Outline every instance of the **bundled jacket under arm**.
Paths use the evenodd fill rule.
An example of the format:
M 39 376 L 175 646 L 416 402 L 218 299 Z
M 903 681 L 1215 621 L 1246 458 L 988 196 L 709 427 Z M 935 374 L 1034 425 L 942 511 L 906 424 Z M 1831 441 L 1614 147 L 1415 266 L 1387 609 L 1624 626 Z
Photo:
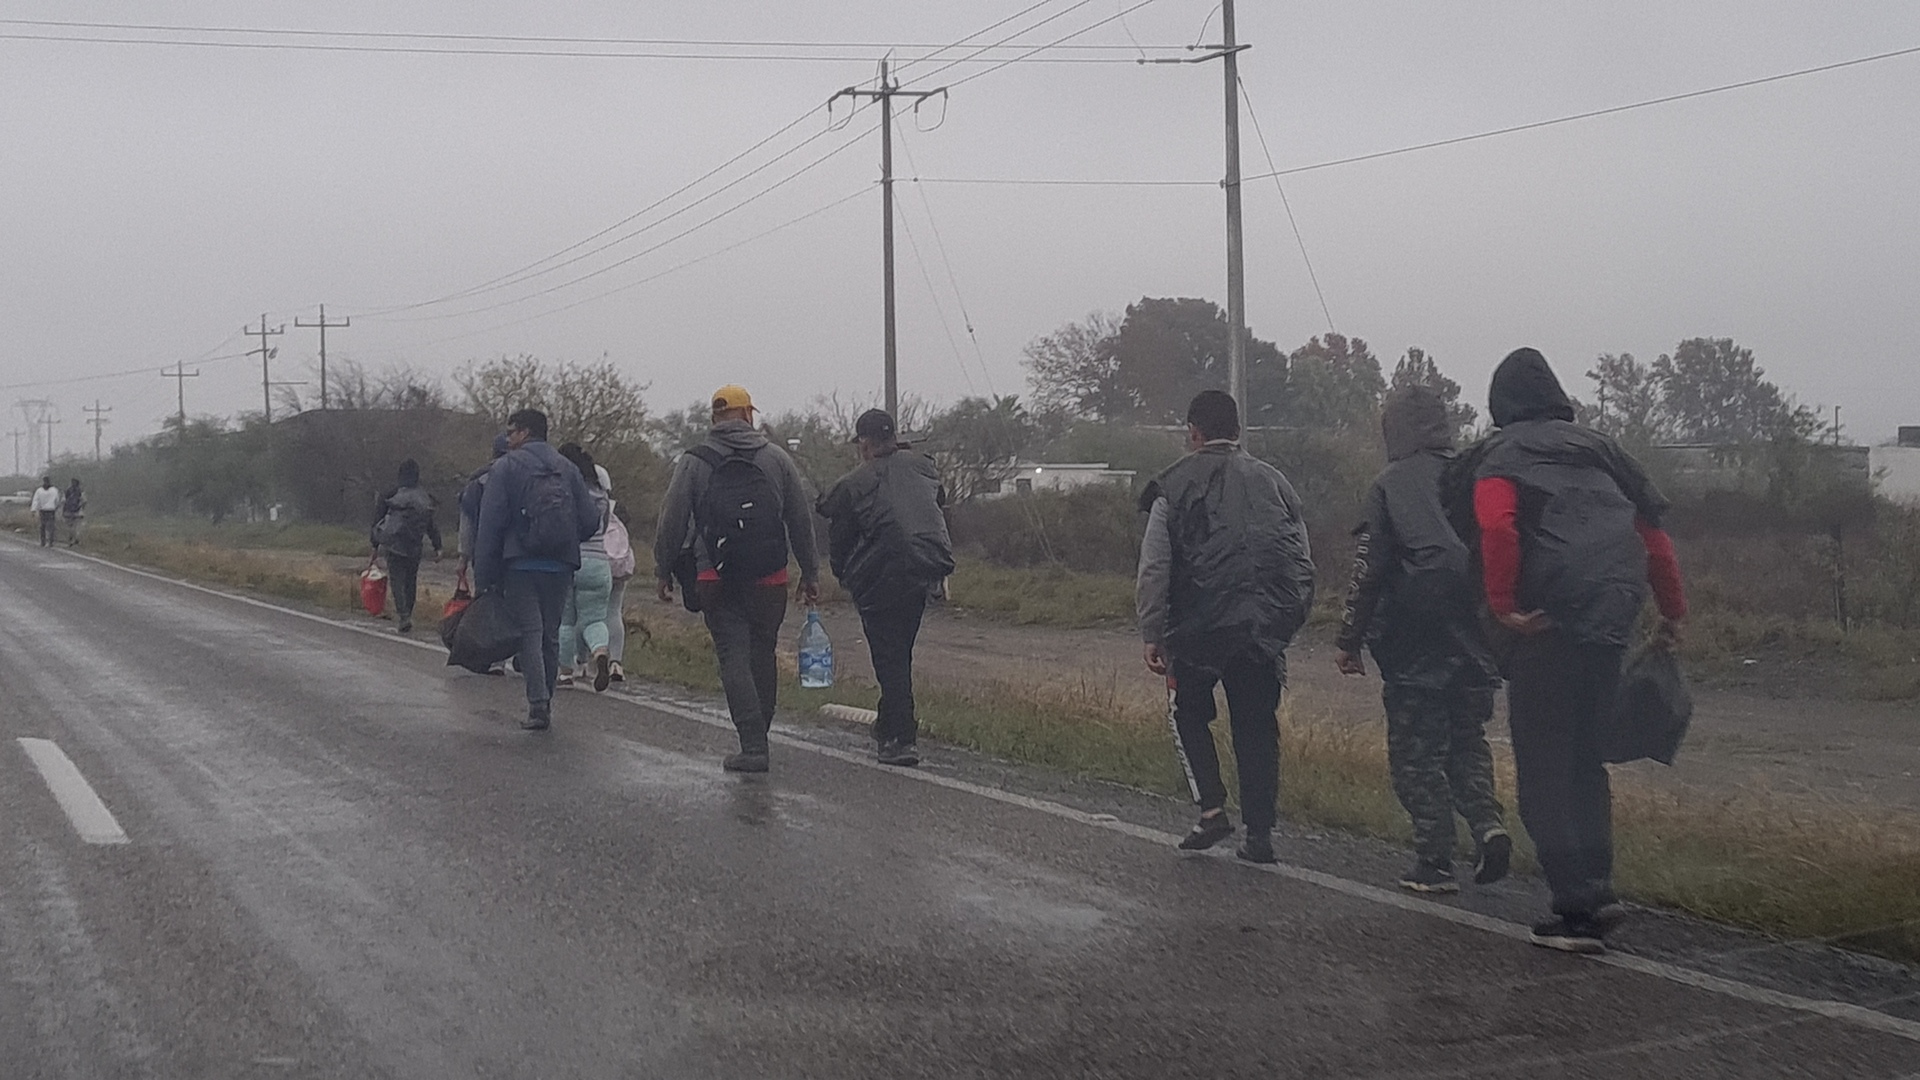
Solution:
M 579 470 L 544 441 L 530 441 L 497 460 L 489 470 L 476 526 L 473 583 L 476 592 L 483 592 L 501 583 L 511 561 L 529 556 L 523 547 L 522 509 L 527 505 L 534 477 L 545 470 L 558 471 L 569 482 L 576 537 L 569 551 L 550 557 L 575 570 L 580 566 L 579 544 L 591 538 L 601 527 L 601 515 Z
M 941 508 L 941 484 L 937 467 L 927 455 L 898 451 L 866 462 L 841 479 L 818 503 L 818 512 L 829 520 L 829 553 L 832 572 L 861 609 L 872 611 L 920 591 L 954 571 L 950 540 Z
M 721 453 L 749 452 L 755 465 L 767 474 L 780 494 L 782 517 L 786 525 L 790 549 L 799 567 L 803 584 L 818 581 L 818 558 L 812 523 L 812 506 L 799 471 L 789 456 L 744 420 L 732 420 L 713 426 L 704 444 Z M 655 577 L 659 580 L 670 580 L 673 568 L 691 537 L 701 572 L 713 569 L 714 562 L 693 525 L 694 510 L 701 502 L 714 469 L 694 454 L 684 453 L 678 459 L 663 504 L 654 542 Z

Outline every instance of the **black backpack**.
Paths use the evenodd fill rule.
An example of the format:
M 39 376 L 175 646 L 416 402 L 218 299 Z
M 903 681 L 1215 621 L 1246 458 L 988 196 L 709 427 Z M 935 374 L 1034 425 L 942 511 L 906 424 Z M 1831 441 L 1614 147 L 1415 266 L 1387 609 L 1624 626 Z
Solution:
M 687 451 L 713 469 L 700 502 L 694 508 L 695 522 L 721 580 L 755 582 L 787 567 L 789 550 L 779 491 L 770 477 L 753 461 L 758 449 L 724 454 L 710 447 L 700 446 Z
M 522 553 L 527 557 L 557 559 L 566 559 L 575 551 L 580 541 L 575 513 L 573 490 L 568 478 L 560 469 L 573 469 L 572 464 L 563 462 L 561 468 L 550 468 L 542 464 L 529 478 L 521 506 L 521 525 Z

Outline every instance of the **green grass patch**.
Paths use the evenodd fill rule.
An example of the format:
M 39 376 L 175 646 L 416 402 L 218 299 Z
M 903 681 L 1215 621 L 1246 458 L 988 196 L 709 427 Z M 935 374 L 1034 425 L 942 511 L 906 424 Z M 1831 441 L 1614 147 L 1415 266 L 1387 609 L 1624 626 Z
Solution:
M 1006 568 L 971 559 L 961 559 L 949 583 L 953 604 L 964 610 L 1018 624 L 1070 628 L 1133 623 L 1134 615 L 1134 579 L 1124 575 L 1083 573 L 1056 567 Z

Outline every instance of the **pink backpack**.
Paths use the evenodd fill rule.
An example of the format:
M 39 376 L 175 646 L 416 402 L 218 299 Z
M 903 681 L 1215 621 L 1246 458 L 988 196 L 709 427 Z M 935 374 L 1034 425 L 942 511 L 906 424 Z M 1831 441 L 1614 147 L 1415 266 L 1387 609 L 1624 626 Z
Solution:
M 608 520 L 604 535 L 604 545 L 608 556 L 612 577 L 617 578 L 630 577 L 636 570 L 636 561 L 629 534 L 624 524 L 612 512 L 610 503 Z

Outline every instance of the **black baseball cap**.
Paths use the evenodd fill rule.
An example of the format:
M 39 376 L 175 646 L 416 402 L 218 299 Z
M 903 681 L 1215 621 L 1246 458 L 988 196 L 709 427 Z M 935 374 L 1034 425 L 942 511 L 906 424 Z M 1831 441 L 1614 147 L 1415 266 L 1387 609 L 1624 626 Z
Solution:
M 892 438 L 895 434 L 895 422 L 892 416 L 880 409 L 869 409 L 858 417 L 855 426 L 855 440 L 869 439 L 874 440 Z

